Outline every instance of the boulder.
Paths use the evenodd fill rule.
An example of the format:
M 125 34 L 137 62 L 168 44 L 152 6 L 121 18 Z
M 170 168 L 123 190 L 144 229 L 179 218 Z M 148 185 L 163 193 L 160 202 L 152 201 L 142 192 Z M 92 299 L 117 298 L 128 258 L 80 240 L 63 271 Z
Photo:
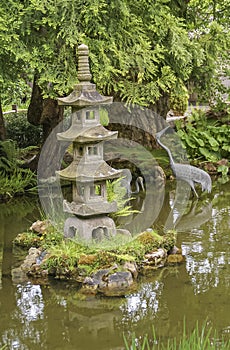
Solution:
M 30 230 L 37 233 L 42 235 L 47 229 L 50 225 L 49 221 L 47 220 L 44 221 L 38 220 L 32 224 L 30 228 Z
M 143 261 L 145 265 L 157 266 L 161 265 L 163 266 L 167 256 L 167 251 L 163 248 L 158 248 L 157 250 L 149 253 L 145 255 L 145 260 Z
M 120 272 L 116 272 L 112 274 L 108 275 L 109 276 L 105 279 L 105 283 L 104 285 L 99 287 L 99 292 L 100 292 L 107 296 L 122 296 L 126 295 L 128 291 L 130 291 L 134 283 L 131 272 L 129 271 L 122 271 Z
M 127 271 L 113 272 L 111 268 L 109 269 L 105 269 L 99 270 L 95 273 L 90 276 L 85 278 L 82 285 L 81 292 L 85 294 L 94 294 L 101 293 L 107 296 L 124 296 L 130 290 L 134 283 L 131 271 Z
M 136 279 L 138 277 L 138 273 L 137 266 L 136 262 L 125 262 L 123 266 L 123 269 L 131 272 L 134 279 Z

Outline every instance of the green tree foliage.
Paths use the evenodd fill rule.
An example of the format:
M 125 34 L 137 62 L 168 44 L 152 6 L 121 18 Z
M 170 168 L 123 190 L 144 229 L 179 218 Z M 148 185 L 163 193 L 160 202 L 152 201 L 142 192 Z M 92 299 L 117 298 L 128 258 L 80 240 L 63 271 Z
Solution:
M 215 101 L 220 97 L 219 93 L 223 93 L 224 89 L 220 79 L 221 75 L 229 76 L 229 47 L 230 39 L 229 34 L 230 0 L 207 0 L 201 1 L 195 0 L 191 0 L 188 6 L 186 15 L 187 21 L 187 27 L 188 33 L 195 46 L 200 47 L 199 54 L 195 63 L 194 61 L 192 72 L 190 79 L 195 83 L 196 89 L 205 100 L 211 102 Z
M 227 59 L 228 41 L 229 0 L 184 1 L 180 0 L 143 0 L 141 4 L 139 0 L 71 0 L 28 0 L 22 1 L 11 0 L 1 3 L 0 8 L 1 19 L 0 24 L 0 42 L 2 49 L 0 57 L 3 64 L 0 70 L 0 81 L 15 84 L 16 80 L 21 79 L 28 80 L 28 75 L 36 71 L 38 82 L 42 89 L 44 97 L 54 97 L 67 94 L 72 87 L 77 82 L 76 73 L 76 47 L 83 42 L 90 47 L 90 62 L 94 81 L 104 94 L 111 94 L 118 100 L 123 100 L 149 106 L 159 100 L 163 94 L 167 94 L 179 84 L 183 87 L 191 78 L 203 91 L 213 86 L 217 64 L 220 60 L 223 64 Z
M 14 35 L 15 46 L 11 45 L 16 61 L 22 60 L 26 65 L 39 73 L 39 83 L 47 95 L 66 94 L 76 81 L 76 46 L 83 42 L 89 45 L 91 54 L 91 66 L 94 79 L 98 86 L 106 93 L 113 94 L 115 97 L 145 105 L 155 102 L 161 95 L 162 91 L 169 91 L 175 84 L 178 79 L 184 80 L 188 78 L 192 63 L 191 44 L 182 21 L 173 15 L 167 0 L 161 0 L 151 1 L 145 0 L 140 7 L 139 1 L 121 0 L 87 1 L 49 0 L 26 0 L 17 5 L 11 0 L 9 6 L 16 12 L 12 19 L 18 18 L 8 36 Z M 7 23 L 8 17 L 3 21 Z
M 30 77 L 31 73 L 30 62 L 30 55 L 27 54 L 26 47 L 22 41 L 21 32 L 23 21 L 24 5 L 20 2 L 14 0 L 10 0 L 6 2 L 1 2 L 0 9 L 0 48 L 1 46 L 0 55 L 0 97 L 4 105 L 18 102 L 17 97 L 22 98 L 26 89 L 28 89 L 26 82 Z

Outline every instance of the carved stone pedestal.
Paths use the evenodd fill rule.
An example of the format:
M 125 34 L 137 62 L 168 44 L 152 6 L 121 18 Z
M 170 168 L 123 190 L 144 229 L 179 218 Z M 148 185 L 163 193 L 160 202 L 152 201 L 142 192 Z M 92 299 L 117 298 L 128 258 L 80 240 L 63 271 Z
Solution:
M 106 216 L 102 216 L 87 218 L 81 218 L 76 216 L 74 217 L 70 217 L 65 221 L 64 230 L 64 238 L 74 238 L 75 236 L 84 241 L 89 241 L 96 240 L 94 241 L 99 242 L 104 239 L 108 239 L 116 235 L 116 228 L 113 220 Z

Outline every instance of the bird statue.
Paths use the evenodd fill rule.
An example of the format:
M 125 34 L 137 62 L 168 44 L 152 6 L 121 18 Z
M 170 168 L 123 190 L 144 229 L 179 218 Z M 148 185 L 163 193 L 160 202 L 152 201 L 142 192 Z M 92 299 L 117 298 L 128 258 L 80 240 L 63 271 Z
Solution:
M 125 168 L 126 169 L 122 169 L 122 177 L 120 181 L 120 186 L 124 187 L 126 189 L 126 193 L 128 196 L 129 198 L 132 194 L 136 194 L 140 192 L 140 187 L 143 192 L 144 190 L 144 185 L 143 178 L 139 176 L 136 180 L 135 183 L 136 188 L 135 191 L 132 191 L 131 187 L 132 175 L 129 169 Z
M 184 181 L 188 183 L 197 197 L 198 197 L 198 195 L 195 188 L 195 183 L 197 183 L 201 184 L 202 191 L 206 191 L 210 193 L 212 188 L 212 182 L 210 177 L 208 173 L 194 166 L 187 164 L 178 163 L 174 162 L 174 160 L 172 156 L 172 154 L 168 147 L 165 146 L 160 140 L 161 137 L 170 126 L 167 126 L 167 127 L 161 130 L 160 132 L 156 133 L 156 139 L 159 145 L 167 151 L 170 161 L 170 165 L 174 174 L 176 178 Z

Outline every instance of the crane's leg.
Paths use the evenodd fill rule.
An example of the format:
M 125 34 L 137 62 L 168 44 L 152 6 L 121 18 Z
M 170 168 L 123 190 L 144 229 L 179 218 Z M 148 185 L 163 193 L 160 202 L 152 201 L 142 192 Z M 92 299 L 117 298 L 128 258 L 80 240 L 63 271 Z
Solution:
M 197 198 L 199 197 L 196 191 L 193 181 L 189 181 L 189 183 L 193 191 Z
M 194 186 L 193 185 L 193 190 L 197 198 L 199 198 L 199 197 L 196 191 Z

